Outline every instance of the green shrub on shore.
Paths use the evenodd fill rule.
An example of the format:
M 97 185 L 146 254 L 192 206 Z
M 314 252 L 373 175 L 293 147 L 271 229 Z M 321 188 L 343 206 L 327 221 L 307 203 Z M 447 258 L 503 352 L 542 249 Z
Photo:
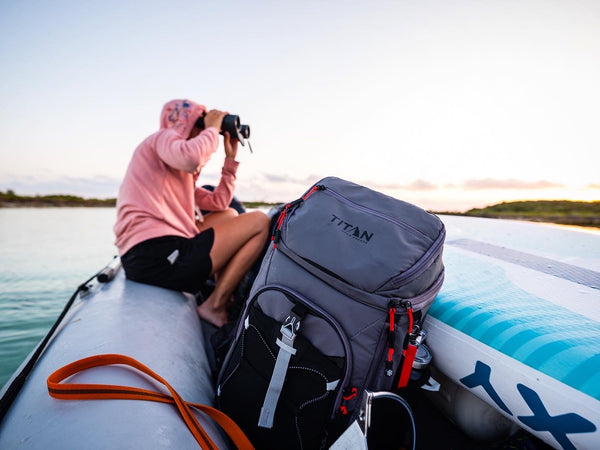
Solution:
M 471 216 L 497 218 L 523 220 L 549 222 L 570 225 L 589 226 L 600 227 L 600 201 L 585 202 L 581 201 L 555 200 L 556 201 L 545 200 L 541 201 L 526 201 L 504 202 L 483 208 L 472 209 L 463 214 Z
M 10 189 L 5 192 L 0 191 L 0 207 L 94 207 L 113 207 L 117 204 L 115 198 L 102 199 L 87 198 L 71 195 L 62 194 L 27 196 L 19 195 Z M 281 203 L 255 202 L 243 202 L 246 208 L 273 207 Z
M 22 196 L 9 189 L 5 192 L 0 192 L 0 207 L 9 207 L 13 206 L 30 207 L 62 207 L 64 206 L 73 207 L 79 206 L 84 207 L 113 207 L 116 203 L 116 199 L 91 199 L 70 195 L 60 195 L 62 194 L 39 196 L 41 195 L 31 196 Z

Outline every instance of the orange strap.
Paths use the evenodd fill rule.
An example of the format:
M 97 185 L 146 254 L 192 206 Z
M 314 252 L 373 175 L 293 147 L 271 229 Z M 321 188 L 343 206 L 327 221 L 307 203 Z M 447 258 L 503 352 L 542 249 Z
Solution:
M 220 425 L 239 449 L 250 449 L 254 448 L 243 432 L 232 419 L 220 411 L 205 405 L 187 402 L 162 378 L 147 367 L 131 357 L 117 354 L 104 354 L 89 357 L 73 362 L 57 370 L 48 377 L 47 382 L 48 392 L 53 398 L 70 400 L 77 399 L 128 399 L 152 401 L 175 404 L 183 419 L 202 449 L 213 450 L 219 450 L 202 427 L 192 412 L 190 407 L 196 408 L 209 416 Z M 93 367 L 113 364 L 128 365 L 148 375 L 166 386 L 171 395 L 134 387 L 113 385 L 91 384 L 61 383 L 65 379 L 77 373 Z

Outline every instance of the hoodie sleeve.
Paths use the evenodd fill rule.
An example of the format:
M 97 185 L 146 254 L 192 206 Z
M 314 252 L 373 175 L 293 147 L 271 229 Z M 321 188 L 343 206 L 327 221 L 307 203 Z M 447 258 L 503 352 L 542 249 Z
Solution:
M 188 173 L 192 173 L 199 168 L 204 166 L 217 149 L 219 141 L 218 130 L 213 127 L 209 127 L 201 132 L 197 137 L 188 140 L 184 139 L 176 132 L 170 129 L 166 129 L 158 134 L 156 144 L 156 150 L 159 158 L 165 163 L 171 167 Z
M 196 187 L 195 192 L 195 201 L 197 206 L 201 209 L 212 211 L 221 211 L 227 209 L 233 198 L 235 186 L 236 174 L 239 163 L 232 159 L 226 158 L 222 170 L 220 182 L 212 192 L 206 189 L 200 187 Z

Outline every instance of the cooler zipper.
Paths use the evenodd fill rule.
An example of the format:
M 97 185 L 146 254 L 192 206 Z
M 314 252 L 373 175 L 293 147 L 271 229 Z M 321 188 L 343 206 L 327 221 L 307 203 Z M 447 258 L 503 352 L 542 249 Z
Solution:
M 396 219 L 380 212 L 356 203 L 340 194 L 331 188 L 324 185 L 318 185 L 320 190 L 324 191 L 326 194 L 331 193 L 335 197 L 345 203 L 349 204 L 355 208 L 376 216 L 383 219 L 393 223 L 406 230 L 416 235 L 423 237 L 429 241 L 433 240 L 431 238 L 409 224 Z
M 386 340 L 386 334 L 382 333 L 377 343 L 375 355 L 379 355 L 376 362 L 371 366 L 365 379 L 365 384 L 367 387 L 371 386 L 379 368 L 383 360 L 388 356 L 382 351 L 387 339 L 388 345 L 388 352 L 393 349 L 388 362 L 392 363 L 391 357 L 393 354 L 394 342 L 396 330 L 394 324 L 398 318 L 405 314 L 409 314 L 409 336 L 412 332 L 415 324 L 412 318 L 413 313 L 420 310 L 418 307 L 421 302 L 428 300 L 431 296 L 431 292 L 441 288 L 444 280 L 444 272 L 442 272 L 431 287 L 424 292 L 415 297 L 408 299 L 395 299 L 390 301 L 386 309 L 389 315 L 389 332 L 393 336 L 391 340 L 389 333 Z M 385 366 L 385 371 L 389 368 Z M 411 312 L 407 311 L 410 307 Z
M 397 283 L 401 283 L 413 277 L 418 277 L 421 273 L 429 267 L 430 260 L 438 256 L 439 249 L 443 245 L 445 238 L 445 229 L 443 226 L 441 232 L 427 251 L 411 268 L 392 279 Z M 318 185 L 320 190 L 331 194 L 339 200 L 361 211 L 371 214 L 388 221 L 414 234 L 426 238 L 429 242 L 433 239 L 406 223 L 367 207 L 358 204 L 340 194 L 334 190 L 323 185 Z
M 276 248 L 280 251 L 290 259 L 297 258 L 303 260 L 306 264 L 315 268 L 315 269 L 322 270 L 315 264 L 311 261 L 303 258 L 299 256 L 292 250 L 286 245 L 284 241 L 281 241 L 281 245 Z M 357 302 L 367 307 L 369 307 L 384 311 L 388 309 L 387 308 L 367 302 L 363 300 L 359 297 L 347 292 L 342 293 L 348 297 Z M 335 278 L 340 282 L 349 285 L 352 289 L 364 292 L 366 292 L 356 287 L 344 280 L 340 278 Z M 367 292 L 367 295 L 374 296 L 383 297 L 375 293 Z M 318 275 L 313 273 L 314 276 L 320 279 Z M 308 270 L 311 274 L 310 270 Z
M 285 205 L 276 222 L 275 230 L 271 238 L 273 244 L 273 248 L 276 248 L 279 241 L 281 237 L 281 228 L 286 217 L 289 212 L 294 210 L 299 204 L 303 202 L 308 198 L 316 191 L 325 189 L 325 187 L 321 185 L 315 185 L 307 192 L 300 198 L 293 201 Z
M 443 269 L 441 273 L 438 277 L 434 283 L 425 291 L 417 296 L 404 299 L 397 299 L 399 306 L 402 306 L 403 302 L 410 301 L 416 311 L 421 309 L 417 306 L 421 303 L 431 297 L 431 292 L 440 290 L 443 283 L 445 275 L 445 271 Z
M 281 238 L 281 231 L 280 231 L 287 214 L 287 210 L 308 199 L 314 192 L 318 190 L 331 195 L 354 208 L 373 215 L 388 221 L 414 234 L 425 238 L 430 242 L 432 239 L 417 229 L 406 223 L 367 207 L 358 204 L 348 199 L 331 188 L 321 184 L 313 186 L 302 198 L 287 205 L 284 211 L 280 216 L 277 223 L 277 228 L 272 239 L 275 247 Z M 445 226 L 442 229 L 429 248 L 414 265 L 406 271 L 391 279 L 397 284 L 402 284 L 411 278 L 420 276 L 422 272 L 428 268 L 431 260 L 436 258 L 445 240 Z
M 430 297 L 433 290 L 441 288 L 441 285 L 444 278 L 442 273 L 436 280 L 427 290 L 416 296 L 407 298 L 406 300 L 411 300 L 416 305 Z M 367 302 L 356 296 L 346 292 L 343 293 L 345 295 L 353 300 L 366 306 L 372 308 L 382 311 L 388 311 L 388 306 L 382 306 Z M 277 249 L 291 259 L 292 255 L 298 258 L 303 259 L 298 256 L 282 241 L 280 246 Z M 370 292 L 366 292 L 370 296 L 376 296 L 380 298 L 386 298 L 389 300 L 390 297 L 386 297 Z M 307 264 L 314 266 L 313 262 L 305 260 Z M 361 290 L 359 289 L 349 284 L 354 290 Z M 318 275 L 315 275 L 318 279 Z
M 399 285 L 411 278 L 416 278 L 429 267 L 431 261 L 439 256 L 439 252 L 445 241 L 445 227 L 443 227 L 440 233 L 434 242 L 421 258 L 410 268 L 406 271 L 391 279 Z
M 388 339 L 388 334 L 384 331 L 380 335 L 375 350 L 371 365 L 366 375 L 364 384 L 367 389 L 372 388 L 374 379 L 377 375 L 382 362 L 386 357 L 386 355 L 384 351 L 386 343 Z M 401 316 L 401 313 L 395 313 L 394 319 L 395 321 L 396 316 Z M 389 311 L 389 307 L 385 309 Z

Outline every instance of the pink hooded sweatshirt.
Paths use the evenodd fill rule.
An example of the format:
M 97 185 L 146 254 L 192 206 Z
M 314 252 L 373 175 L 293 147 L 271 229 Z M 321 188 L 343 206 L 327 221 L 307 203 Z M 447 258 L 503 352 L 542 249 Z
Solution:
M 213 211 L 225 210 L 232 200 L 238 162 L 228 158 L 225 159 L 220 182 L 213 192 L 195 186 L 201 169 L 217 149 L 219 140 L 218 130 L 211 126 L 192 139 L 187 139 L 197 119 L 206 111 L 206 107 L 187 100 L 174 100 L 167 103 L 162 110 L 159 131 L 146 138 L 135 150 L 120 188 L 117 204 L 117 219 L 114 229 L 119 254 L 123 255 L 135 245 L 149 239 L 164 236 L 179 236 L 190 238 L 198 233 L 195 221 L 195 207 Z

